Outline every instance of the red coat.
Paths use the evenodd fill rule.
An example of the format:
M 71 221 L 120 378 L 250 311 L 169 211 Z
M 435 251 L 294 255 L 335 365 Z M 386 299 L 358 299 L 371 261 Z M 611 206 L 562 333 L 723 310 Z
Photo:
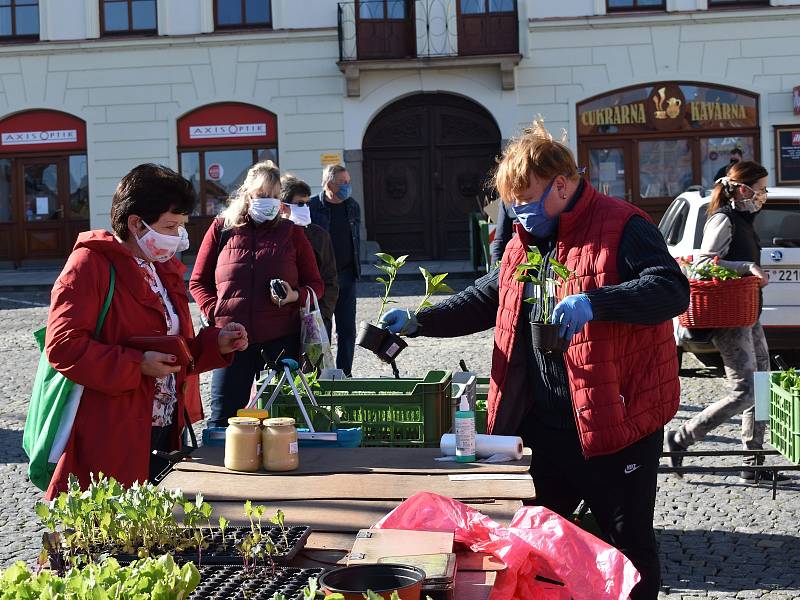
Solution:
M 75 473 L 84 487 L 88 485 L 90 473 L 102 472 L 127 486 L 148 478 L 154 389 L 154 379 L 141 374 L 142 353 L 125 347 L 124 341 L 135 335 L 166 335 L 166 326 L 162 302 L 151 289 L 129 250 L 106 231 L 88 231 L 80 234 L 72 253 L 52 290 L 45 349 L 49 362 L 69 379 L 85 387 L 70 437 L 45 495 L 49 500 L 66 489 L 68 474 Z M 175 258 L 165 263 L 156 263 L 156 269 L 180 320 L 180 334 L 186 338 L 195 360 L 196 372 L 227 366 L 232 355 L 219 355 L 217 341 L 219 329 L 207 328 L 195 338 L 183 276 L 186 267 Z M 193 421 L 203 419 L 197 375 L 188 376 L 183 370 L 177 374 L 178 401 L 173 421 L 172 449 L 180 447 L 180 432 L 184 425 L 184 403 Z M 91 339 L 108 290 L 111 263 L 115 267 L 116 277 L 113 298 L 98 340 Z
M 199 249 L 189 286 L 190 292 L 206 316 L 213 315 L 215 324 L 222 326 L 233 320 L 246 328 L 250 343 L 261 343 L 292 335 L 300 337 L 299 307 L 304 304 L 308 293 L 306 287 L 311 287 L 319 298 L 323 297 L 324 287 L 313 250 L 302 228 L 287 220 L 280 218 L 277 222 L 267 222 L 257 225 L 248 220 L 247 224 L 232 229 L 224 247 L 219 249 L 222 219 L 216 219 L 209 228 Z M 298 302 L 279 307 L 271 302 L 268 284 L 273 279 L 282 279 L 300 293 Z
M 565 357 L 573 407 L 583 452 L 587 458 L 616 452 L 655 431 L 670 421 L 677 411 L 680 394 L 677 359 L 671 321 L 650 325 L 600 321 L 590 321 L 572 340 Z M 632 205 L 600 194 L 587 184 L 574 209 L 560 216 L 555 258 L 577 273 L 584 291 L 621 283 L 617 268 L 618 248 L 625 225 L 633 215 L 648 217 Z M 516 280 L 516 267 L 524 261 L 526 245 L 532 243 L 524 230 L 518 229 L 519 235 L 510 241 L 504 255 L 499 276 L 499 297 L 488 409 L 488 431 L 514 431 L 519 420 L 522 402 L 501 402 L 505 394 L 512 398 L 526 394 L 519 386 L 513 371 L 528 368 L 523 364 L 510 364 L 525 284 Z M 560 292 L 559 297 L 580 292 L 575 287 Z

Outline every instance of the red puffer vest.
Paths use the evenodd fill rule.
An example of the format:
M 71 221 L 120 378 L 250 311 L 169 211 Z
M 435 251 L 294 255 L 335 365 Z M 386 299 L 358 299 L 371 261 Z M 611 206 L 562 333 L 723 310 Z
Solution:
M 613 322 L 591 321 L 574 336 L 565 356 L 574 413 L 584 454 L 587 458 L 616 452 L 655 431 L 671 420 L 678 408 L 680 393 L 677 361 L 671 321 L 652 326 Z M 585 291 L 621 282 L 617 267 L 617 251 L 626 222 L 634 215 L 648 217 L 634 206 L 596 192 L 587 182 L 583 193 L 572 210 L 560 216 L 556 258 L 577 274 Z M 488 430 L 505 433 L 516 430 L 520 416 L 519 407 L 503 401 L 504 395 L 511 393 L 510 400 L 522 403 L 515 397 L 524 391 L 515 386 L 514 369 L 527 368 L 524 364 L 510 364 L 522 301 L 524 284 L 515 280 L 515 268 L 525 260 L 526 243 L 531 243 L 527 233 L 518 227 L 519 235 L 510 241 L 503 258 L 499 279 L 499 309 L 497 318 L 489 400 Z
M 300 336 L 299 307 L 305 303 L 308 293 L 307 288 L 313 289 L 319 299 L 323 295 L 324 285 L 320 277 L 313 251 L 302 229 L 288 220 L 280 219 L 277 223 L 257 225 L 250 223 L 232 229 L 229 238 L 217 256 L 220 234 L 221 222 L 218 218 L 208 230 L 199 251 L 190 283 L 190 291 L 206 315 L 213 311 L 216 326 L 223 326 L 230 322 L 238 322 L 247 328 L 250 342 L 256 343 L 265 342 L 293 335 Z M 279 307 L 272 303 L 269 296 L 269 282 L 273 279 L 282 279 L 299 292 L 299 301 Z

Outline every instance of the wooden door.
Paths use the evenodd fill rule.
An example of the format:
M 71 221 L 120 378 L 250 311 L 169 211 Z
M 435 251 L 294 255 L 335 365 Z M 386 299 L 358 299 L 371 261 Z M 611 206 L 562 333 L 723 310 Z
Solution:
M 27 158 L 17 160 L 17 201 L 16 220 L 17 230 L 16 259 L 17 263 L 30 259 L 57 259 L 65 257 L 69 251 L 69 245 L 66 214 L 69 192 L 66 157 L 54 157 L 52 158 Z
M 434 175 L 434 188 L 433 205 L 436 211 L 433 221 L 435 232 L 433 237 L 436 241 L 435 254 L 439 258 L 449 260 L 462 259 L 469 254 L 470 242 L 469 214 L 482 210 L 480 200 L 486 193 L 485 185 L 486 179 L 494 164 L 497 148 L 491 146 L 457 148 L 442 148 L 437 153 L 436 161 L 440 167 Z
M 413 7 L 414 2 L 407 0 L 356 0 L 356 34 L 357 56 L 359 60 L 393 58 L 416 57 L 416 40 L 414 28 Z
M 431 202 L 430 151 L 426 148 L 399 150 L 376 150 L 371 155 L 365 175 L 365 197 L 366 223 L 370 238 L 379 241 L 382 251 L 394 256 L 409 254 L 413 260 L 423 260 L 434 256 L 436 230 Z

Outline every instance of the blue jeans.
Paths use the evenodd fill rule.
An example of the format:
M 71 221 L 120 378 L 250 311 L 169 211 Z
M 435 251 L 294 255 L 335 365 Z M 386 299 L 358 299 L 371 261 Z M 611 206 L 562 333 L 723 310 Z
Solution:
M 344 372 L 346 376 L 351 376 L 355 346 L 356 332 L 356 318 L 357 282 L 355 274 L 352 269 L 338 274 L 339 294 L 334 314 L 337 334 L 337 349 L 336 366 Z
M 238 409 L 243 408 L 248 403 L 253 382 L 258 373 L 264 368 L 265 363 L 261 354 L 262 350 L 273 361 L 283 349 L 285 358 L 299 359 L 299 335 L 289 336 L 267 342 L 250 344 L 245 351 L 237 352 L 231 365 L 227 367 L 214 370 L 212 374 L 211 387 L 211 415 L 208 421 L 208 427 L 227 427 L 228 418 L 235 416 Z

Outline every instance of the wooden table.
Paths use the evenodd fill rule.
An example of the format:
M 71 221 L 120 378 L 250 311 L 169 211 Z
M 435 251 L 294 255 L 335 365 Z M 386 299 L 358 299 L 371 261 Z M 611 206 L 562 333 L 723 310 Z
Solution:
M 525 499 L 534 497 L 533 483 L 529 474 L 530 450 L 521 460 L 495 464 L 443 462 L 435 461 L 440 455 L 439 449 L 393 448 L 366 448 L 344 449 L 301 448 L 301 468 L 289 473 L 237 473 L 223 468 L 223 448 L 206 446 L 195 451 L 191 461 L 181 463 L 160 483 L 161 487 L 178 488 L 189 498 L 200 492 L 214 507 L 214 517 L 225 516 L 233 525 L 249 523 L 242 508 L 246 499 L 266 506 L 269 513 L 280 508 L 285 512 L 287 523 L 309 525 L 313 530 L 305 549 L 292 564 L 303 567 L 342 564 L 358 530 L 370 527 L 404 500 L 418 492 L 429 491 L 460 500 L 499 522 L 507 524 Z M 503 567 L 489 557 L 466 553 L 459 555 L 459 569 L 456 583 L 458 600 L 488 599 L 496 569 Z

